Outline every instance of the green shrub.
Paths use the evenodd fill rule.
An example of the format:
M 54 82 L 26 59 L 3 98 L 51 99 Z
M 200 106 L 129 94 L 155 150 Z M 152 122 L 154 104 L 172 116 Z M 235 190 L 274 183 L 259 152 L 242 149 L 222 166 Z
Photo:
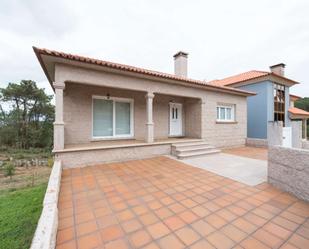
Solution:
M 7 177 L 8 177 L 9 175 L 10 179 L 12 179 L 12 177 L 15 173 L 15 167 L 13 163 L 11 162 L 6 162 L 4 166 L 4 176 Z
M 53 167 L 54 162 L 53 158 L 48 158 L 48 159 L 47 163 L 48 167 Z

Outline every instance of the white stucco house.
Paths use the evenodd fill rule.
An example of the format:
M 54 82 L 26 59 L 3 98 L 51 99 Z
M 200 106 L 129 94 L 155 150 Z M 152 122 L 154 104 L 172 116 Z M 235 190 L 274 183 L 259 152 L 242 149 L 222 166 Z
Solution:
M 64 167 L 73 167 L 98 163 L 141 158 L 157 155 L 174 153 L 180 157 L 184 157 L 217 152 L 217 148 L 245 145 L 247 134 L 247 97 L 256 94 L 245 90 L 211 84 L 198 80 L 187 78 L 187 53 L 179 52 L 174 55 L 175 73 L 169 74 L 126 65 L 33 47 L 34 51 L 55 93 L 56 105 L 56 111 L 54 127 L 54 149 L 55 157 L 61 159 Z

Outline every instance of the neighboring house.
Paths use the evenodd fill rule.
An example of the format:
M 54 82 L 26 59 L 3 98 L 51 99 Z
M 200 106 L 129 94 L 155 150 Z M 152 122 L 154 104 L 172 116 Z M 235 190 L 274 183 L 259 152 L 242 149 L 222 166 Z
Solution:
M 115 63 L 34 47 L 35 53 L 47 77 L 55 92 L 56 110 L 54 128 L 54 152 L 56 157 L 61 159 L 65 167 L 141 158 L 157 155 L 171 153 L 173 144 L 187 142 L 187 146 L 174 146 L 175 151 L 185 156 L 204 154 L 217 151 L 208 144 L 218 147 L 225 147 L 245 145 L 247 134 L 247 97 L 255 95 L 250 91 L 209 84 L 203 81 L 194 80 L 187 77 L 187 53 L 181 52 L 174 55 L 175 67 L 175 75 Z
M 247 134 L 248 138 L 264 140 L 266 144 L 269 136 L 268 131 L 268 126 L 269 122 L 282 121 L 284 127 L 291 127 L 290 119 L 303 120 L 309 117 L 309 113 L 291 106 L 290 105 L 290 87 L 299 83 L 285 77 L 284 72 L 285 65 L 281 63 L 270 67 L 270 72 L 254 70 L 236 75 L 220 80 L 215 80 L 208 83 L 218 86 L 226 86 L 248 91 L 254 92 L 257 94 L 248 98 L 248 106 L 247 113 L 248 111 Z M 303 121 L 304 126 L 307 122 Z M 302 137 L 306 137 L 304 133 Z
M 291 120 L 301 120 L 302 122 L 302 137 L 303 139 L 307 139 L 307 121 L 309 118 L 309 112 L 306 111 L 295 107 L 294 104 L 294 102 L 300 99 L 301 99 L 301 97 L 294 95 L 290 94 L 290 107 L 288 111 L 289 111 L 289 116 Z

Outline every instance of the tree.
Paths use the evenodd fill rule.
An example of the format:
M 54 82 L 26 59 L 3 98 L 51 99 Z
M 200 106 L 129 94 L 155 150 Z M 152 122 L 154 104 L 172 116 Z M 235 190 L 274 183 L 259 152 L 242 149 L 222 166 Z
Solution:
M 5 177 L 9 176 L 10 178 L 11 181 L 12 179 L 12 177 L 15 173 L 15 167 L 12 162 L 6 162 L 4 166 L 4 175 Z
M 0 132 L 1 138 L 0 143 L 8 146 L 12 146 L 20 148 L 39 147 L 50 147 L 52 144 L 52 125 L 54 118 L 54 107 L 51 103 L 52 96 L 45 94 L 44 89 L 39 89 L 34 81 L 28 80 L 22 80 L 19 84 L 13 83 L 9 83 L 7 87 L 0 89 L 0 98 L 1 102 L 8 104 L 10 107 L 9 111 L 5 112 L 1 106 L 0 112 Z

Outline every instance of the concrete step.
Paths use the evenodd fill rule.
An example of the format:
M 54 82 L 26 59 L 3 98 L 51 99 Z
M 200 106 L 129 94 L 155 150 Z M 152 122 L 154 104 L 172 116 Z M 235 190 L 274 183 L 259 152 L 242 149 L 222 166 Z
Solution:
M 177 154 L 191 151 L 194 152 L 192 151 L 197 151 L 208 150 L 215 149 L 215 147 L 210 145 L 203 145 L 197 144 L 199 145 L 186 146 L 174 149 Z
M 201 156 L 206 155 L 218 153 L 222 152 L 221 151 L 217 149 L 208 149 L 204 150 L 194 151 L 189 151 L 178 154 L 177 157 L 179 159 L 184 159 L 188 158 Z
M 205 146 L 209 146 L 209 144 L 207 142 L 203 141 L 200 141 L 196 142 L 186 142 L 174 144 L 172 144 L 172 148 L 174 149 L 192 147 Z

